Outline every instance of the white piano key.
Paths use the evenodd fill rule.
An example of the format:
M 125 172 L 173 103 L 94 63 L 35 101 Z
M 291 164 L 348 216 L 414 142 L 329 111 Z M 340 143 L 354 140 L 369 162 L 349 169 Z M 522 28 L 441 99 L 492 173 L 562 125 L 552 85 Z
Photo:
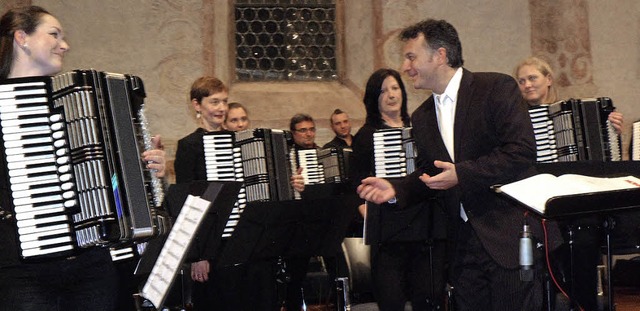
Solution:
M 25 213 L 35 212 L 40 211 L 45 211 L 49 209 L 62 208 L 69 209 L 69 207 L 65 207 L 64 202 L 52 202 L 48 204 L 35 205 L 37 206 L 31 205 L 25 205 L 15 206 L 14 210 L 16 214 Z
M 35 117 L 37 118 L 21 119 L 16 119 L 4 120 L 0 121 L 0 125 L 4 128 L 17 128 L 17 130 L 13 129 L 16 133 L 20 129 L 28 129 L 35 126 L 49 125 L 50 123 L 48 117 Z M 14 132 L 11 129 L 10 132 Z
M 69 220 L 67 215 L 61 215 L 57 216 L 45 218 L 29 219 L 21 221 L 16 221 L 16 224 L 19 229 L 22 228 L 38 226 L 37 227 L 47 226 L 45 225 L 49 223 L 60 222 L 70 221 Z
M 38 109 L 42 109 L 42 107 L 48 107 L 48 97 L 31 97 L 27 98 L 0 98 L 0 112 L 7 112 L 23 110 L 27 110 L 33 108 Z
M 63 199 L 61 194 L 55 194 L 51 195 L 42 197 L 37 197 L 15 198 L 14 201 L 14 205 L 23 205 L 36 204 L 61 201 Z
M 63 213 L 68 210 L 67 209 L 61 206 L 60 207 L 52 208 L 48 209 L 38 210 L 28 212 L 16 213 L 15 218 L 16 216 L 16 220 L 21 221 L 26 221 L 32 219 L 38 218 L 38 217 L 42 218 L 46 218 L 47 216 L 45 215 L 48 215 L 56 213 Z
M 11 141 L 6 141 L 6 139 L 4 144 L 5 148 L 20 148 L 30 144 L 39 144 L 50 143 L 54 140 L 50 137 L 37 137 L 39 138 L 21 139 L 23 140 Z
M 21 242 L 40 241 L 47 239 L 52 239 L 54 235 L 60 235 L 72 238 L 74 234 L 72 229 L 70 225 L 64 224 L 59 224 L 43 227 L 32 227 L 35 229 L 47 229 L 45 230 L 33 230 L 23 234 L 18 235 Z
M 13 134 L 21 134 L 33 131 L 38 131 L 43 130 L 52 131 L 52 129 L 48 123 L 44 123 L 40 124 L 32 124 L 28 126 L 19 126 L 7 127 L 3 127 L 3 131 L 4 135 Z
M 45 84 L 45 82 L 41 81 L 28 81 L 30 82 L 26 82 L 12 83 L 0 85 L 0 92 L 3 93 L 7 93 L 14 92 L 18 88 L 27 89 L 25 88 L 39 89 L 44 90 Z
M 67 223 L 60 223 L 58 224 L 40 227 L 36 227 L 34 226 L 30 227 L 26 227 L 18 229 L 18 234 L 21 235 L 27 235 L 31 234 L 47 232 L 53 230 L 59 230 L 63 229 L 68 231 L 71 232 L 71 226 Z
M 29 186 L 37 184 L 41 182 L 48 181 L 55 178 L 62 181 L 66 181 L 67 180 L 62 180 L 57 174 L 53 173 L 45 175 L 28 177 L 24 176 L 19 176 L 10 178 L 10 184 L 15 185 L 20 185 L 20 187 L 29 187 Z
M 7 167 L 9 170 L 22 169 L 26 168 L 28 166 L 48 164 L 55 166 L 58 160 L 64 163 L 68 162 L 68 157 L 67 159 L 56 159 L 53 154 L 46 154 L 42 156 L 34 157 L 34 159 L 27 161 L 22 160 L 18 161 L 13 160 L 11 161 L 7 161 Z
M 28 197 L 34 195 L 46 193 L 61 193 L 62 191 L 61 187 L 58 185 L 53 185 L 51 186 L 24 190 L 18 191 L 14 191 L 13 193 L 13 197 L 17 199 L 17 198 L 21 198 Z
M 21 243 L 21 247 L 24 251 L 30 249 L 34 249 L 36 248 L 41 249 L 45 246 L 57 244 L 69 243 L 73 242 L 73 238 L 70 236 L 61 236 L 63 237 L 58 237 L 54 238 L 38 240 L 39 241 L 33 241 L 23 242 Z
M 74 249 L 73 245 L 62 245 L 62 246 L 47 248 L 39 249 L 41 248 L 22 250 L 21 255 L 26 258 L 50 254 L 62 252 L 66 251 L 70 251 Z
M 40 179 L 36 182 L 32 183 L 27 183 L 11 184 L 11 190 L 15 192 L 27 190 L 35 188 L 39 188 L 43 185 L 55 184 L 56 185 L 61 186 L 63 190 L 68 190 L 72 188 L 73 184 L 69 182 L 61 184 L 59 178 L 55 175 L 44 176 L 47 177 L 51 177 L 47 179 Z
M 13 148 L 5 150 L 6 155 L 9 156 L 19 154 L 27 154 L 34 153 L 49 152 L 53 153 L 55 151 L 54 150 L 53 146 L 49 145 L 45 145 L 43 146 L 32 147 L 22 148 L 24 147 Z
M 0 113 L 0 119 L 4 122 L 8 122 L 10 125 L 12 120 L 18 121 L 22 121 L 22 122 L 26 121 L 43 119 L 44 117 L 46 123 L 49 123 L 49 119 L 47 116 L 49 113 L 48 109 L 44 110 L 40 109 L 38 110 L 31 110 L 16 112 L 8 112 Z M 21 124 L 23 123 L 18 123 Z
M 20 169 L 16 169 L 10 170 L 9 169 L 8 174 L 10 177 L 26 176 L 31 174 L 35 174 L 51 172 L 56 172 L 57 170 L 56 166 L 54 165 L 50 165 L 52 166 L 45 166 L 35 167 Z
M 39 136 L 37 135 L 48 136 L 53 137 L 54 133 L 48 126 L 42 126 L 44 127 L 37 128 L 27 131 L 21 131 L 20 133 L 16 133 L 6 134 L 3 137 L 4 141 L 8 141 L 21 140 L 30 137 Z

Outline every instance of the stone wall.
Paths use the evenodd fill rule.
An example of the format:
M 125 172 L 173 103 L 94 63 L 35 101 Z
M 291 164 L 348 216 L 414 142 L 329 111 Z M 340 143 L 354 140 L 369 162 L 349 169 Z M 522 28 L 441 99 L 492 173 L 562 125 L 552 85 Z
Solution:
M 405 26 L 429 17 L 448 20 L 458 29 L 463 45 L 465 67 L 473 71 L 497 71 L 511 74 L 516 63 L 529 55 L 541 56 L 550 61 L 559 74 L 559 94 L 563 97 L 608 96 L 625 116 L 627 123 L 623 139 L 628 143 L 630 122 L 640 119 L 640 108 L 635 104 L 640 72 L 640 2 L 629 0 L 611 2 L 592 0 L 482 0 L 478 1 L 396 0 L 336 0 L 340 74 L 340 81 L 327 83 L 240 83 L 232 79 L 234 66 L 232 12 L 233 0 L 85 0 L 81 1 L 61 0 L 7 0 L 0 3 L 0 9 L 19 3 L 33 3 L 45 7 L 61 20 L 72 48 L 66 59 L 65 70 L 88 68 L 139 75 L 144 79 L 152 131 L 163 135 L 169 158 L 173 157 L 177 140 L 195 129 L 196 123 L 187 104 L 187 92 L 192 81 L 201 75 L 214 74 L 230 84 L 230 100 L 247 104 L 254 127 L 288 128 L 288 119 L 296 112 L 307 112 L 316 118 L 319 129 L 317 143 L 324 143 L 332 138 L 327 119 L 336 106 L 350 113 L 357 128 L 361 125 L 365 114 L 361 102 L 364 86 L 370 73 L 381 66 L 399 69 L 402 58 L 397 33 Z M 413 110 L 428 96 L 429 92 L 413 90 L 410 81 L 404 81 L 408 86 L 410 106 Z

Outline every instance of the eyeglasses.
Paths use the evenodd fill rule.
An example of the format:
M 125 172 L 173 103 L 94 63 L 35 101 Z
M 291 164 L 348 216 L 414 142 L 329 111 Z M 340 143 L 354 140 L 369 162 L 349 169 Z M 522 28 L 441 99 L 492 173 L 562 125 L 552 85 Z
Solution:
M 310 127 L 312 128 L 307 128 L 295 129 L 296 132 L 303 134 L 309 133 L 314 133 L 316 132 L 316 128 L 314 127 Z

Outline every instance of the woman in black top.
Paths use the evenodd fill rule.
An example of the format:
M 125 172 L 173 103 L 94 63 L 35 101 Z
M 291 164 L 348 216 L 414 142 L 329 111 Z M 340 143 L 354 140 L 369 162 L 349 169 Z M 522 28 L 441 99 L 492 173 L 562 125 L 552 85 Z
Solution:
M 110 255 L 108 248 L 94 247 L 88 248 L 71 257 L 50 259 L 40 262 L 24 262 L 20 260 L 15 227 L 15 217 L 9 217 L 14 213 L 10 198 L 11 190 L 7 182 L 4 152 L 0 152 L 0 310 L 102 310 L 107 311 L 116 309 L 118 286 L 118 276 Z M 26 6 L 8 10 L 0 19 L 0 81 L 10 78 L 56 75 L 61 71 L 64 56 L 70 47 L 65 40 L 63 28 L 58 20 L 46 10 L 37 6 Z M 158 136 L 153 139 L 156 149 L 142 153 L 142 160 L 146 162 L 148 168 L 155 172 L 157 177 L 164 177 L 164 151 L 159 150 L 161 144 Z
M 399 210 L 388 204 L 377 206 L 368 203 L 360 205 L 361 214 L 367 214 L 366 207 L 375 208 L 369 215 L 368 226 L 378 226 L 377 230 L 367 232 L 376 232 L 375 236 L 368 236 L 371 246 L 371 267 L 376 299 L 381 310 L 404 310 L 407 301 L 411 301 L 413 310 L 431 310 L 441 305 L 444 289 L 444 221 L 438 225 L 441 230 L 437 234 L 433 234 L 432 218 L 438 213 L 438 219 L 445 217 L 440 209 L 422 204 Z M 380 129 L 398 128 L 411 126 L 408 112 L 406 90 L 398 72 L 392 69 L 379 69 L 372 74 L 367 83 L 363 102 L 367 112 L 365 125 L 354 136 L 352 147 L 353 151 L 350 170 L 351 180 L 358 184 L 363 178 L 375 175 L 374 162 L 373 133 Z M 438 239 L 438 243 L 434 243 L 434 239 Z M 432 257 L 432 265 L 428 260 Z
M 183 183 L 200 180 L 206 180 L 206 174 L 204 158 L 204 149 L 202 139 L 204 133 L 223 130 L 223 124 L 225 120 L 228 109 L 228 90 L 222 81 L 214 77 L 208 76 L 197 78 L 193 83 L 190 92 L 190 102 L 194 109 L 199 126 L 194 132 L 179 140 L 177 148 L 174 166 L 176 175 L 176 183 Z

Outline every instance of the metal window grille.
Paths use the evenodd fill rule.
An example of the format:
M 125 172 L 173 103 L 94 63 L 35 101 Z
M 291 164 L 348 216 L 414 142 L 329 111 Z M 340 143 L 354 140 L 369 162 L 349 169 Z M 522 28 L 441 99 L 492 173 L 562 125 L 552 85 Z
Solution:
M 301 81 L 328 81 L 337 79 L 335 31 L 335 0 L 237 0 L 235 5 L 236 49 L 236 78 L 241 81 L 274 81 L 278 80 Z

